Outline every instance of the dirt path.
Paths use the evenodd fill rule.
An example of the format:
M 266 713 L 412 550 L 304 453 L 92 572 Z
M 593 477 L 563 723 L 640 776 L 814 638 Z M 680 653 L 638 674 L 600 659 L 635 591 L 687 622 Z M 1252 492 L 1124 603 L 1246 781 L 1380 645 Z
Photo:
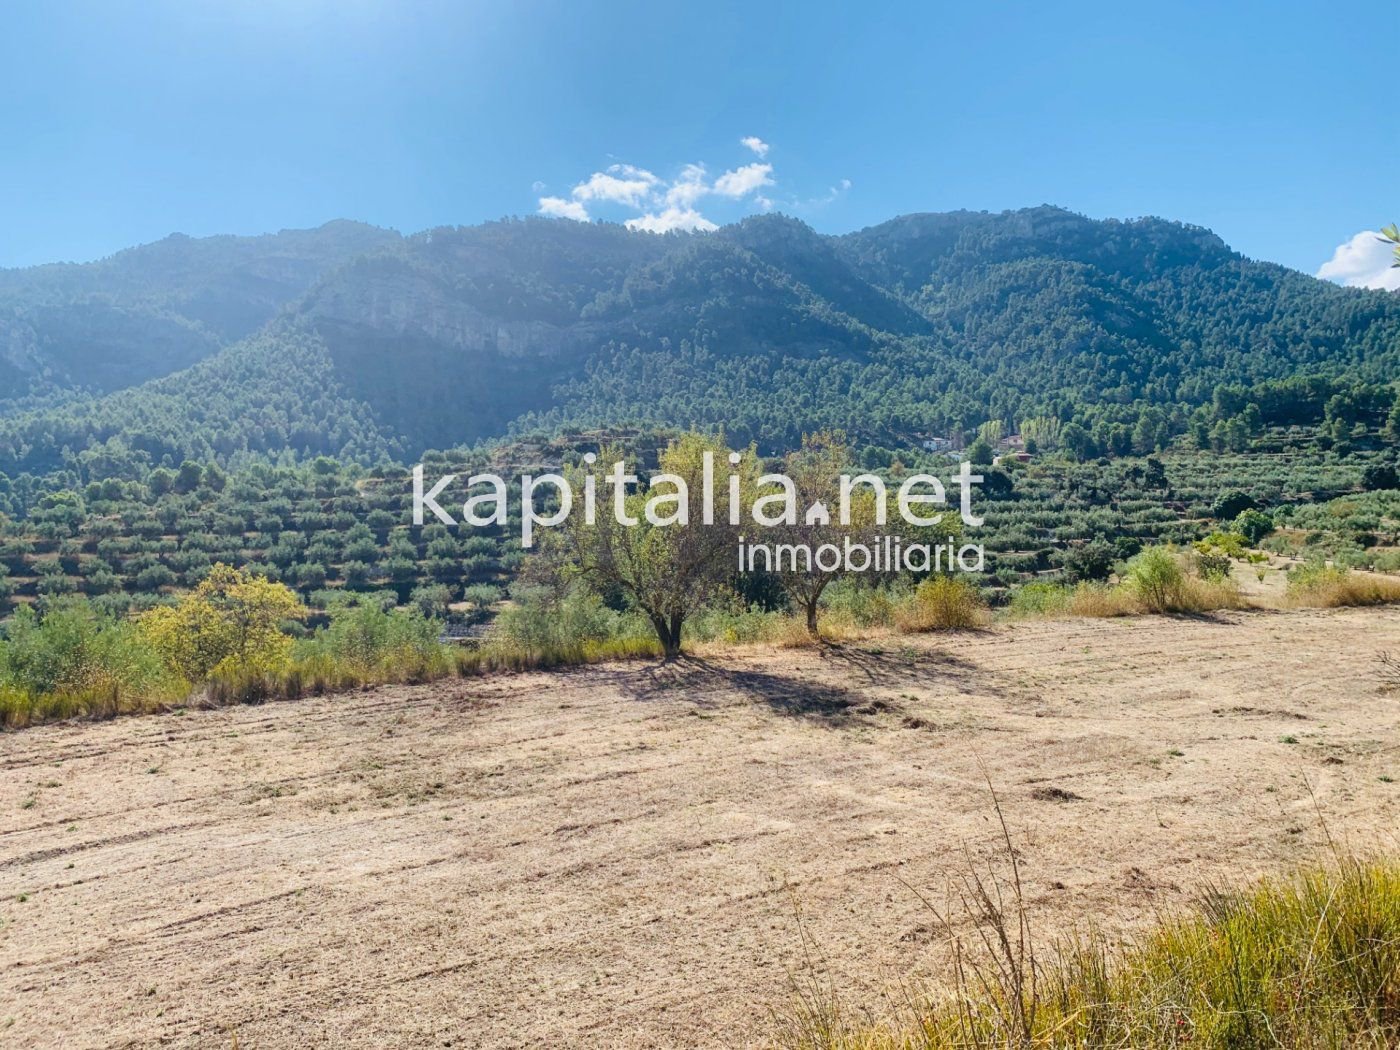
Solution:
M 817 979 L 871 993 L 943 960 L 930 917 L 909 886 L 942 898 L 950 876 L 998 852 L 984 774 L 996 785 L 1025 863 L 1037 922 L 1049 933 L 1073 915 L 1124 930 L 1187 897 L 1207 878 L 1249 878 L 1317 855 L 1325 841 L 1308 785 L 1334 836 L 1394 849 L 1399 808 L 1400 754 L 1400 695 L 1379 689 L 1376 653 L 1400 650 L 1400 610 L 1236 614 L 1217 619 L 1043 622 L 951 637 L 866 643 L 837 652 L 771 651 L 665 669 L 636 665 L 398 688 L 272 706 L 41 728 L 0 737 L 0 1047 L 207 1046 L 269 1047 L 726 1046 L 760 1043 L 792 999 L 791 974 L 806 979 L 802 930 L 812 939 Z

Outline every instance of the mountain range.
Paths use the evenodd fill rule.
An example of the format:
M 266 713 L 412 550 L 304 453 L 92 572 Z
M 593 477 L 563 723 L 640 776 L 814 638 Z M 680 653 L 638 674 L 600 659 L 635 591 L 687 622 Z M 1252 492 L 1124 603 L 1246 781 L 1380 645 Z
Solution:
M 1303 374 L 1387 384 L 1400 374 L 1400 295 L 1337 286 L 1233 251 L 1209 230 L 1159 219 L 1099 220 L 1046 206 L 999 213 L 910 214 L 851 234 L 828 237 L 785 215 L 757 216 L 711 233 L 654 235 L 613 225 L 526 218 L 408 235 L 347 221 L 260 237 L 169 238 L 92 263 L 0 271 L 0 473 L 75 471 L 87 478 L 137 473 L 156 463 L 326 454 L 371 462 L 518 433 L 621 423 L 724 425 L 730 437 L 777 450 L 817 427 L 838 426 L 867 441 L 894 443 L 1000 418 L 1011 426 L 1032 414 L 1082 422 L 1130 422 L 1148 409 L 1181 420 L 1221 384 L 1251 384 Z

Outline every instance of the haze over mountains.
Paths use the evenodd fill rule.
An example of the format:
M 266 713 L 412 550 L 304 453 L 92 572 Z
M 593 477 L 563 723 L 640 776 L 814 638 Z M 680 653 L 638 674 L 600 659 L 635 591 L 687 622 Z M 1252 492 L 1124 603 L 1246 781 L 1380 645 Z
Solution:
M 896 438 L 1042 413 L 1084 421 L 1133 418 L 1147 404 L 1178 413 L 1210 399 L 1215 386 L 1314 373 L 1375 383 L 1400 375 L 1400 296 L 1338 287 L 1278 266 L 1244 259 L 1207 230 L 1161 220 L 1095 221 L 1053 207 L 1008 212 L 909 215 L 845 236 L 822 236 L 794 219 L 768 214 L 707 234 L 647 234 L 612 225 L 526 219 L 404 236 L 349 221 L 262 237 L 170 238 L 93 263 L 0 271 L 0 473 L 116 470 L 126 462 L 323 454 L 375 461 L 527 430 L 628 422 L 725 425 L 731 437 L 777 449 L 817 426 L 839 426 L 867 439 Z

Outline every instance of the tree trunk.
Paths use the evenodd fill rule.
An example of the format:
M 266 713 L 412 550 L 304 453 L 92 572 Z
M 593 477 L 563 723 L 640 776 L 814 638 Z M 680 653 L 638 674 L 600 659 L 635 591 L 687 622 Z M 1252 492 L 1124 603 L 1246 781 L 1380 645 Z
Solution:
M 666 660 L 673 660 L 681 656 L 681 645 L 683 622 L 684 616 L 679 613 L 673 613 L 670 619 L 669 630 L 671 642 L 666 646 Z
M 814 639 L 819 637 L 817 613 L 818 613 L 818 602 L 814 598 L 806 607 L 806 618 L 807 630 Z
M 650 616 L 663 649 L 663 659 L 668 662 L 675 660 L 680 656 L 680 647 L 683 617 L 678 614 L 673 614 L 669 619 L 658 614 Z

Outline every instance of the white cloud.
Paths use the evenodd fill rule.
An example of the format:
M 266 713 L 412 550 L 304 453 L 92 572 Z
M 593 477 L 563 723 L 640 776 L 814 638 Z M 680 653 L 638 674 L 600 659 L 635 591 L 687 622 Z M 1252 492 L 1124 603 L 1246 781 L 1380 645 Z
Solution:
M 571 194 L 576 201 L 599 200 L 623 204 L 634 207 L 641 207 L 659 181 L 655 175 L 650 172 L 627 165 L 612 165 L 607 172 L 595 172 L 585 181 L 573 187 Z
M 589 220 L 589 216 L 583 204 L 579 202 L 556 197 L 544 197 L 539 200 L 538 210 L 540 214 L 551 217 L 562 218 L 585 222 Z
M 687 207 L 693 206 L 695 202 L 710 192 L 712 188 L 706 183 L 706 170 L 703 164 L 687 164 L 667 190 L 665 198 L 668 205 Z
M 542 192 L 546 187 L 546 183 L 537 179 L 532 185 L 532 191 L 538 194 Z
M 598 219 L 622 220 L 629 229 L 661 233 L 677 230 L 709 232 L 718 228 L 717 223 L 700 211 L 702 207 L 726 223 L 744 215 L 780 208 L 798 213 L 823 206 L 850 188 L 849 180 L 842 180 L 823 197 L 809 200 L 786 196 L 775 198 L 766 188 L 777 185 L 772 164 L 765 161 L 771 145 L 754 135 L 737 141 L 760 160 L 734 167 L 711 179 L 706 163 L 686 163 L 663 178 L 648 169 L 625 163 L 613 163 L 572 186 L 567 195 L 537 197 L 540 215 L 583 221 Z M 544 193 L 545 183 L 534 183 L 535 194 Z
M 773 184 L 771 176 L 773 169 L 771 164 L 761 163 L 753 163 L 724 173 L 715 180 L 714 191 L 723 196 L 734 198 L 740 198 L 761 188 Z
M 1392 266 L 1394 245 L 1384 240 L 1374 231 L 1362 231 L 1336 248 L 1331 259 L 1322 265 L 1317 272 L 1316 277 L 1335 281 L 1345 286 L 1392 290 L 1400 290 L 1400 270 Z
M 647 213 L 642 216 L 628 220 L 625 225 L 630 229 L 656 233 L 663 233 L 676 230 L 709 232 L 718 229 L 717 225 L 692 208 L 671 206 L 658 213 Z

